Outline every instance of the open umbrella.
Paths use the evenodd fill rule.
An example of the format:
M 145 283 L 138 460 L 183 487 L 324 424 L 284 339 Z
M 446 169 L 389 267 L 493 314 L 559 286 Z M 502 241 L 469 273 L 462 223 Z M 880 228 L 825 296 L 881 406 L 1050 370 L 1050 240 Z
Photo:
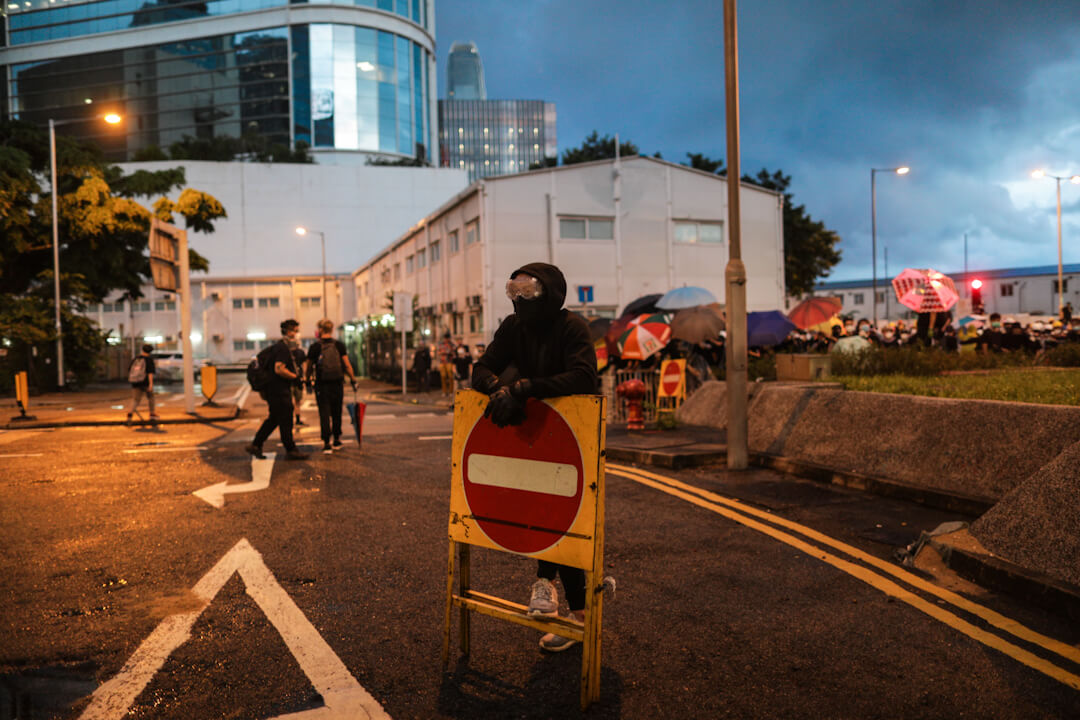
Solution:
M 749 347 L 759 347 L 774 346 L 783 342 L 796 327 L 782 312 L 775 311 L 751 312 L 747 313 L 747 328 L 748 338 L 747 343 Z
M 919 313 L 940 312 L 948 310 L 956 304 L 959 296 L 952 279 L 934 269 L 913 269 L 909 268 L 901 272 L 892 282 L 898 301 L 905 306 Z
M 716 303 L 717 299 L 710 291 L 704 288 L 693 286 L 684 286 L 670 291 L 656 302 L 656 307 L 665 310 L 675 310 Z
M 639 315 L 630 321 L 630 325 L 618 340 L 618 346 L 620 354 L 623 359 L 630 359 L 643 360 L 661 350 L 668 342 L 671 336 L 671 328 L 668 316 L 661 313 Z
M 694 344 L 698 344 L 706 340 L 715 340 L 721 331 L 725 329 L 726 325 L 717 304 L 692 307 L 680 310 L 674 315 L 671 324 L 671 337 Z
M 592 318 L 588 323 L 590 331 L 591 339 L 595 341 L 603 337 L 612 326 L 613 320 L 606 318 Z
M 594 341 L 594 347 L 597 359 L 597 370 L 602 371 L 609 363 L 609 353 L 606 341 L 602 337 Z
M 808 329 L 818 324 L 826 322 L 831 318 L 839 313 L 842 308 L 842 302 L 840 298 L 834 297 L 811 297 L 802 301 L 788 313 L 788 317 L 799 329 Z
M 656 302 L 663 296 L 660 294 L 650 294 L 638 298 L 630 302 L 623 310 L 620 314 L 620 317 L 630 316 L 631 318 L 646 313 L 655 313 L 657 309 Z

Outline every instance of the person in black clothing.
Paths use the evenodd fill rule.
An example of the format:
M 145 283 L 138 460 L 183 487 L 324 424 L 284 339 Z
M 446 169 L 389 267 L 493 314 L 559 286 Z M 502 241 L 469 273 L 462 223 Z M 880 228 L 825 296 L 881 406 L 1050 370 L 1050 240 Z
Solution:
M 426 393 L 430 391 L 430 372 L 432 361 L 432 356 L 428 346 L 425 344 L 419 347 L 414 353 L 412 369 L 417 379 L 419 392 Z
M 151 420 L 158 420 L 159 417 L 155 410 L 155 399 L 153 389 L 155 370 L 155 363 L 152 356 L 153 346 L 149 344 L 144 344 L 139 355 L 134 358 L 129 366 L 129 378 L 133 391 L 133 401 L 131 409 L 126 418 L 128 423 L 132 422 L 133 413 L 136 412 L 142 396 L 146 395 Z
M 275 428 L 279 429 L 282 445 L 287 449 L 286 458 L 292 460 L 301 460 L 310 457 L 298 449 L 293 438 L 293 404 L 291 390 L 293 384 L 300 375 L 288 342 L 297 338 L 299 325 L 296 320 L 290 319 L 281 323 L 282 339 L 271 346 L 269 356 L 272 369 L 267 387 L 262 394 L 268 405 L 268 416 L 258 430 L 251 444 L 244 448 L 247 452 L 257 458 L 265 458 L 262 451 L 263 444 Z
M 294 339 L 290 344 L 290 348 L 298 374 L 298 376 L 291 388 L 291 392 L 293 400 L 295 417 L 295 425 L 300 426 L 306 424 L 302 421 L 300 412 L 303 400 L 303 391 L 302 372 L 303 366 L 306 356 L 300 345 L 299 341 Z
M 334 324 L 330 319 L 322 319 L 318 325 L 319 340 L 310 346 L 307 357 L 306 377 L 309 387 L 313 386 L 319 411 L 321 436 L 324 443 L 323 454 L 330 454 L 333 450 L 342 448 L 341 436 L 343 393 L 343 380 L 347 376 L 355 392 L 356 380 L 344 343 L 333 338 Z
M 461 338 L 457 338 L 453 363 L 455 371 L 455 381 L 456 389 L 468 389 L 468 384 L 470 379 L 473 360 L 471 353 L 468 346 L 464 344 Z
M 544 263 L 530 263 L 513 272 L 507 285 L 507 293 L 516 311 L 504 320 L 482 355 L 473 366 L 472 387 L 490 397 L 485 413 L 497 426 L 518 425 L 526 419 L 528 399 L 597 393 L 599 381 L 595 351 L 587 323 L 581 317 L 562 308 L 566 293 L 566 281 L 558 267 Z M 584 621 L 586 591 L 584 570 L 540 561 L 529 607 L 530 614 L 556 615 L 558 611 L 557 593 L 552 581 L 560 575 L 572 617 Z M 573 645 L 575 641 L 550 633 L 541 638 L 540 647 L 548 651 L 561 651 Z

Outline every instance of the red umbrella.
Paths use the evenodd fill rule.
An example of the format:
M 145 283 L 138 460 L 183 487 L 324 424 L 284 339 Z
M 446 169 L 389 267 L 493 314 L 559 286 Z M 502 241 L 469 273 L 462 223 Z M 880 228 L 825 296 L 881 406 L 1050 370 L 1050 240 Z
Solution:
M 660 313 L 653 314 L 642 314 L 631 320 L 628 328 L 619 339 L 618 344 L 622 359 L 632 359 L 643 360 L 661 350 L 668 342 L 671 336 L 671 328 L 668 316 Z
M 919 313 L 947 311 L 956 304 L 959 296 L 952 279 L 933 269 L 909 269 L 900 273 L 892 282 L 898 301 L 905 306 Z
M 806 329 L 827 321 L 835 315 L 839 313 L 842 308 L 842 301 L 835 297 L 811 297 L 802 301 L 788 313 L 788 317 L 795 326 L 801 329 Z

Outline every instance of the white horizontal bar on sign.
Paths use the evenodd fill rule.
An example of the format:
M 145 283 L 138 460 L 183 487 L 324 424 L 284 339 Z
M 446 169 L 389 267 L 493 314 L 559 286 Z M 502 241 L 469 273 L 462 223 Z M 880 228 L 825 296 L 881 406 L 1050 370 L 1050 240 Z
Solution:
M 468 474 L 470 482 L 476 484 L 535 492 L 572 498 L 577 492 L 577 470 L 573 465 L 482 454 L 471 454 L 468 459 Z

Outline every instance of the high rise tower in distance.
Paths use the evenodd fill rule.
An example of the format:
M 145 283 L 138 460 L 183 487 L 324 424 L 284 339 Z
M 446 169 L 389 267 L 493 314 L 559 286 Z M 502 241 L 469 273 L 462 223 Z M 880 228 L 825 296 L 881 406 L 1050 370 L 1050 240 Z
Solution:
M 448 58 L 447 73 L 447 97 L 451 100 L 487 100 L 482 62 L 474 42 L 458 42 L 453 44 Z

